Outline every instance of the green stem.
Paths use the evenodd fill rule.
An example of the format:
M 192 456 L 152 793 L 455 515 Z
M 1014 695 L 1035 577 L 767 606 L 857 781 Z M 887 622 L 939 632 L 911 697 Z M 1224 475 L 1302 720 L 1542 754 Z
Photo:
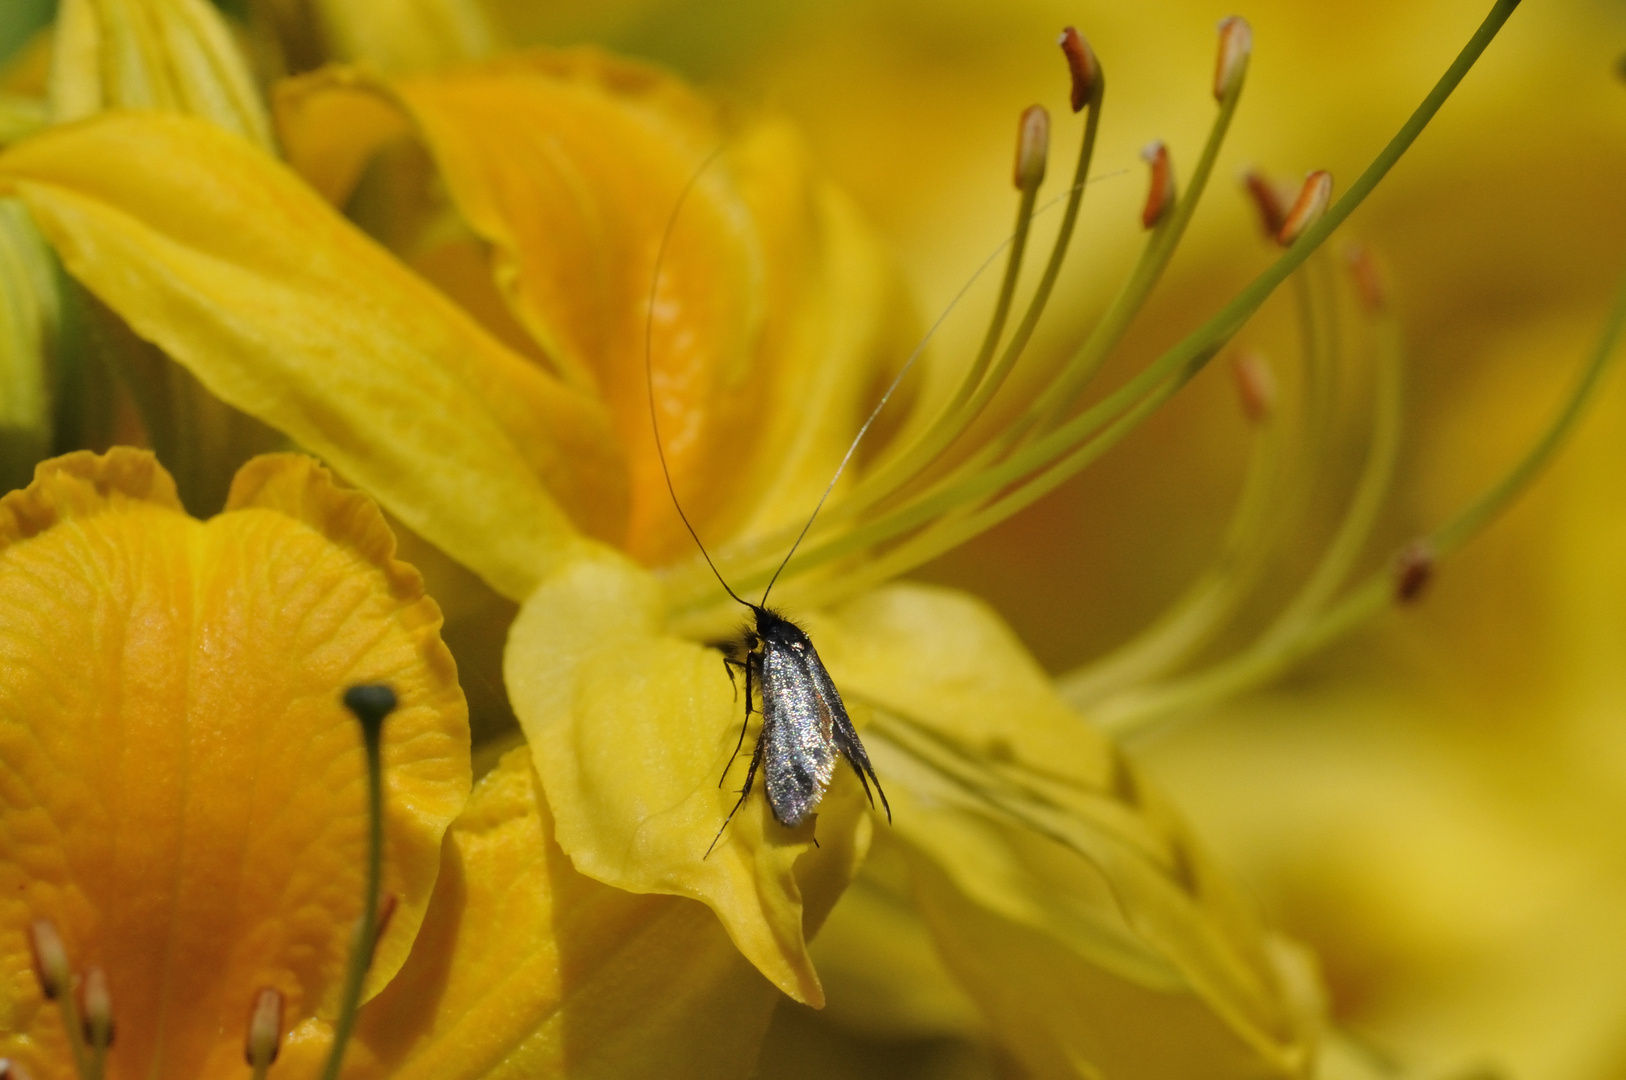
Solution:
M 1119 735 L 1144 733 L 1158 721 L 1231 696 L 1269 681 L 1289 666 L 1361 624 L 1397 600 L 1392 568 L 1376 572 L 1294 636 L 1264 639 L 1245 652 L 1201 674 L 1163 688 L 1140 699 L 1104 720 Z M 1622 283 L 1603 331 L 1575 386 L 1548 427 L 1513 467 L 1471 503 L 1424 539 L 1437 560 L 1454 552 L 1496 518 L 1535 480 L 1567 439 L 1594 398 L 1626 332 L 1626 284 Z
M 368 852 L 362 913 L 356 927 L 329 1055 L 322 1074 L 322 1080 L 337 1080 L 347 1045 L 353 1031 L 365 977 L 372 960 L 377 932 L 383 858 L 383 789 L 381 744 L 384 718 L 396 707 L 395 694 L 385 686 L 356 686 L 345 692 L 344 703 L 360 721 L 367 761 L 368 801 Z
M 948 482 L 907 506 L 798 554 L 789 564 L 788 573 L 850 555 L 922 525 L 969 502 L 976 502 L 1063 455 L 1067 457 L 985 512 L 973 516 L 982 530 L 996 524 L 1060 483 L 1118 441 L 1206 365 L 1282 283 L 1351 215 L 1410 147 L 1496 35 L 1519 1 L 1497 0 L 1483 22 L 1413 114 L 1344 195 L 1277 260 L 1220 311 L 1114 393 L 1062 426 L 1034 441 L 998 467 Z M 772 571 L 764 570 L 745 577 L 745 589 L 766 580 Z M 1081 447 L 1078 441 L 1106 424 L 1111 426 Z M 975 533 L 956 529 L 960 541 Z

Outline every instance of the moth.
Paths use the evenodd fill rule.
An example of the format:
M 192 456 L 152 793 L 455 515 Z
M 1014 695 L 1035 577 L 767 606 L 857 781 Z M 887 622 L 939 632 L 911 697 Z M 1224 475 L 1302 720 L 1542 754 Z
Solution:
M 743 656 L 725 657 L 725 663 L 744 668 L 746 689 L 746 716 L 735 751 L 724 771 L 724 780 L 749 728 L 753 680 L 761 692 L 763 720 L 738 802 L 723 823 L 711 847 L 751 791 L 759 768 L 763 773 L 766 796 L 775 819 L 789 828 L 802 824 L 816 809 L 834 775 L 838 757 L 845 759 L 856 773 L 872 806 L 878 794 L 890 823 L 890 807 L 840 695 L 806 632 L 796 623 L 763 604 L 747 604 L 755 623 L 743 629 L 740 645 Z
M 753 688 L 760 694 L 762 723 L 740 794 L 703 857 L 707 858 L 752 790 L 760 770 L 771 814 L 782 826 L 797 827 L 812 817 L 833 779 L 839 758 L 845 759 L 857 774 L 872 808 L 878 795 L 890 823 L 891 808 L 837 689 L 805 630 L 766 603 L 773 587 L 804 538 L 860 442 L 908 370 L 905 365 L 859 429 L 816 506 L 756 604 L 741 598 L 721 574 L 684 510 L 675 490 L 662 443 L 655 400 L 652 355 L 652 321 L 645 322 L 646 385 L 653 436 L 672 504 L 706 562 L 729 597 L 751 611 L 752 621 L 742 628 L 739 640 L 725 647 L 724 664 L 732 682 L 735 668 L 744 670 L 746 712 L 737 744 L 718 782 L 721 786 L 743 746 L 753 709 Z M 721 151 L 716 151 L 703 162 L 678 197 L 657 252 L 649 298 L 650 321 L 654 311 L 661 265 L 681 207 L 700 176 Z

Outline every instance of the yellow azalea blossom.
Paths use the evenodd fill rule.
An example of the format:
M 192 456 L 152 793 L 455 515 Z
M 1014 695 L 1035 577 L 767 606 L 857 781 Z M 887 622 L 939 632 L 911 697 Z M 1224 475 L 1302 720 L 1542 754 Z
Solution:
M 101 971 L 109 991 L 117 1038 L 107 1060 L 110 1077 L 242 1075 L 248 1007 L 265 988 L 279 992 L 282 1048 L 275 1076 L 317 1075 L 330 1045 L 332 1013 L 360 901 L 366 810 L 357 724 L 339 705 L 339 691 L 357 682 L 385 682 L 400 700 L 384 729 L 385 889 L 392 898 L 345 1077 L 524 1077 L 575 1069 L 630 1076 L 622 1065 L 660 1059 L 663 1077 L 745 1074 L 776 996 L 735 950 L 705 907 L 678 898 L 633 896 L 578 875 L 558 848 L 525 751 L 514 751 L 469 793 L 468 726 L 452 660 L 438 636 L 439 613 L 414 570 L 393 558 L 394 542 L 377 508 L 302 456 L 263 456 L 241 469 L 225 512 L 202 524 L 181 511 L 172 482 L 148 453 L 120 448 L 102 458 L 83 452 L 43 463 L 33 484 L 0 500 L 0 628 L 5 669 L 0 841 L 5 848 L 0 1059 L 40 1080 L 77 1075 L 60 1016 L 41 996 L 27 944 L 34 922 L 49 920 L 80 979 Z
M 35 920 L 51 922 L 79 973 L 103 971 L 118 1022 L 113 1076 L 220 1074 L 242 1059 L 243 1018 L 259 987 L 280 991 L 290 1023 L 332 1010 L 360 902 L 365 810 L 361 746 L 354 720 L 339 705 L 338 692 L 353 682 L 388 681 L 401 699 L 384 743 L 388 798 L 386 888 L 398 903 L 375 954 L 374 989 L 404 963 L 440 872 L 442 832 L 463 807 L 469 784 L 466 711 L 451 657 L 438 638 L 439 613 L 413 570 L 393 559 L 393 540 L 368 499 L 339 489 L 309 459 L 270 456 L 243 468 L 224 514 L 202 524 L 181 510 L 172 481 L 148 453 L 120 449 L 102 458 L 82 452 L 42 464 L 31 486 L 0 499 L 0 611 L 5 782 L 0 800 L 5 974 L 0 1054 L 38 1077 L 71 1077 L 74 1064 L 56 1010 L 40 998 L 26 943 Z
M 525 54 L 442 75 L 384 81 L 363 71 L 325 72 L 285 86 L 277 101 L 281 142 L 308 185 L 248 145 L 184 117 L 118 116 L 23 141 L 0 159 L 0 182 L 22 199 L 76 278 L 219 396 L 328 458 L 421 534 L 522 606 L 507 652 L 507 687 L 527 733 L 545 799 L 533 803 L 525 761 L 509 757 L 491 777 L 481 821 L 453 835 L 475 913 L 505 902 L 501 883 L 564 871 L 548 838 L 595 884 L 514 914 L 558 925 L 561 913 L 657 902 L 676 919 L 706 903 L 737 950 L 786 995 L 820 1005 L 824 992 L 807 945 L 873 844 L 879 867 L 871 900 L 885 904 L 886 868 L 901 869 L 907 924 L 922 926 L 1006 1054 L 1037 1075 L 1305 1075 L 1315 1060 L 1321 1021 L 1314 976 L 1296 950 L 1270 936 L 1114 747 L 1073 713 L 996 618 L 964 598 L 918 587 L 869 588 L 1038 496 L 1128 429 L 1119 423 L 1028 485 L 1024 478 L 1062 455 L 1051 442 L 1010 472 L 988 469 L 927 517 L 883 516 L 849 533 L 887 459 L 846 492 L 782 595 L 820 609 L 806 618 L 894 790 L 901 821 L 889 833 L 867 815 L 853 777 L 842 771 L 816 824 L 786 833 L 759 800 L 746 806 L 710 859 L 704 846 L 734 801 L 714 779 L 730 759 L 740 706 L 704 639 L 727 632 L 714 584 L 691 556 L 649 436 L 652 411 L 665 431 L 673 484 L 742 587 L 766 581 L 898 360 L 892 281 L 848 204 L 808 174 L 798 141 L 772 122 L 727 133 L 711 108 L 664 75 L 589 52 Z M 454 960 L 520 962 L 494 947 L 481 918 L 470 936 L 427 922 L 423 940 L 454 942 L 445 997 L 413 993 L 409 966 L 365 1014 L 356 1053 L 374 1069 L 529 1070 L 570 1060 L 489 1056 L 482 1037 L 528 1048 L 559 994 L 568 937 L 538 932 L 535 969 L 508 1000 L 479 999 L 491 981 Z M 367 182 L 368 163 L 406 139 L 428 154 L 445 192 L 418 191 L 391 246 L 446 290 L 435 291 L 328 208 Z M 1175 391 L 1361 198 L 1341 200 L 1273 273 L 1152 370 L 1161 377 L 1126 418 Z M 1144 284 L 1156 281 L 1214 160 L 1205 151 L 1188 200 L 1156 208 Z M 929 379 L 908 433 L 931 445 L 952 385 Z M 1215 149 L 1242 81 L 1222 65 Z M 875 560 L 860 553 L 912 525 L 928 527 Z M 980 431 L 994 447 L 1011 412 L 1001 398 Z M 697 945 L 724 985 L 731 950 Z M 529 840 L 509 850 L 487 828 L 510 825 Z M 1028 213 L 1038 181 L 1030 166 L 1018 172 Z M 970 426 L 988 401 L 950 403 Z M 891 470 L 923 475 L 905 452 Z M 510 1026 L 492 1037 L 481 1008 Z M 1021 479 L 1015 499 L 988 501 Z M 608 1052 L 590 1036 L 578 1053 Z

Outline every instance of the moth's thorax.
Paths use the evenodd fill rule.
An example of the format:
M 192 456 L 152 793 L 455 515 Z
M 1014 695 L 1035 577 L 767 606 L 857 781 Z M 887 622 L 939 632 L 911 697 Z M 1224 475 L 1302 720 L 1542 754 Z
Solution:
M 808 636 L 797 624 L 775 611 L 766 607 L 753 605 L 752 609 L 756 619 L 756 632 L 764 642 L 770 645 L 783 646 L 804 649 L 809 646 Z

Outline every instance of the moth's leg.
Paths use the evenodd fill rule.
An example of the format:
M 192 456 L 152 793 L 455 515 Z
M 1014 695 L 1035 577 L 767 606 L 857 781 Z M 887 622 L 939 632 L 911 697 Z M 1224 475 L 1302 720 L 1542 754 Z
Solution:
M 740 662 L 725 654 L 722 659 L 725 666 L 725 672 L 730 679 L 731 685 L 734 695 L 734 699 L 737 703 L 738 697 L 738 683 L 735 677 L 734 668 L 745 666 Z
M 751 792 L 754 779 L 763 756 L 763 740 L 759 739 L 739 798 L 729 812 L 703 857 L 707 858 L 722 835 L 727 826 Z
M 733 762 L 738 756 L 749 725 L 749 718 L 751 714 L 752 674 L 754 664 L 757 660 L 756 654 L 748 654 L 744 662 L 725 659 L 725 664 L 731 664 L 743 667 L 745 672 L 746 694 L 747 702 L 745 714 L 735 750 L 731 754 L 719 779 L 718 786 L 722 786 Z M 753 761 L 753 772 L 756 767 Z M 732 681 L 732 669 L 730 675 Z
M 874 782 L 875 792 L 879 796 L 889 824 L 892 820 L 889 804 L 864 748 L 848 718 L 842 711 L 834 711 L 832 717 L 832 734 L 838 750 L 847 760 L 859 777 L 872 807 L 875 799 L 870 794 L 869 783 Z

